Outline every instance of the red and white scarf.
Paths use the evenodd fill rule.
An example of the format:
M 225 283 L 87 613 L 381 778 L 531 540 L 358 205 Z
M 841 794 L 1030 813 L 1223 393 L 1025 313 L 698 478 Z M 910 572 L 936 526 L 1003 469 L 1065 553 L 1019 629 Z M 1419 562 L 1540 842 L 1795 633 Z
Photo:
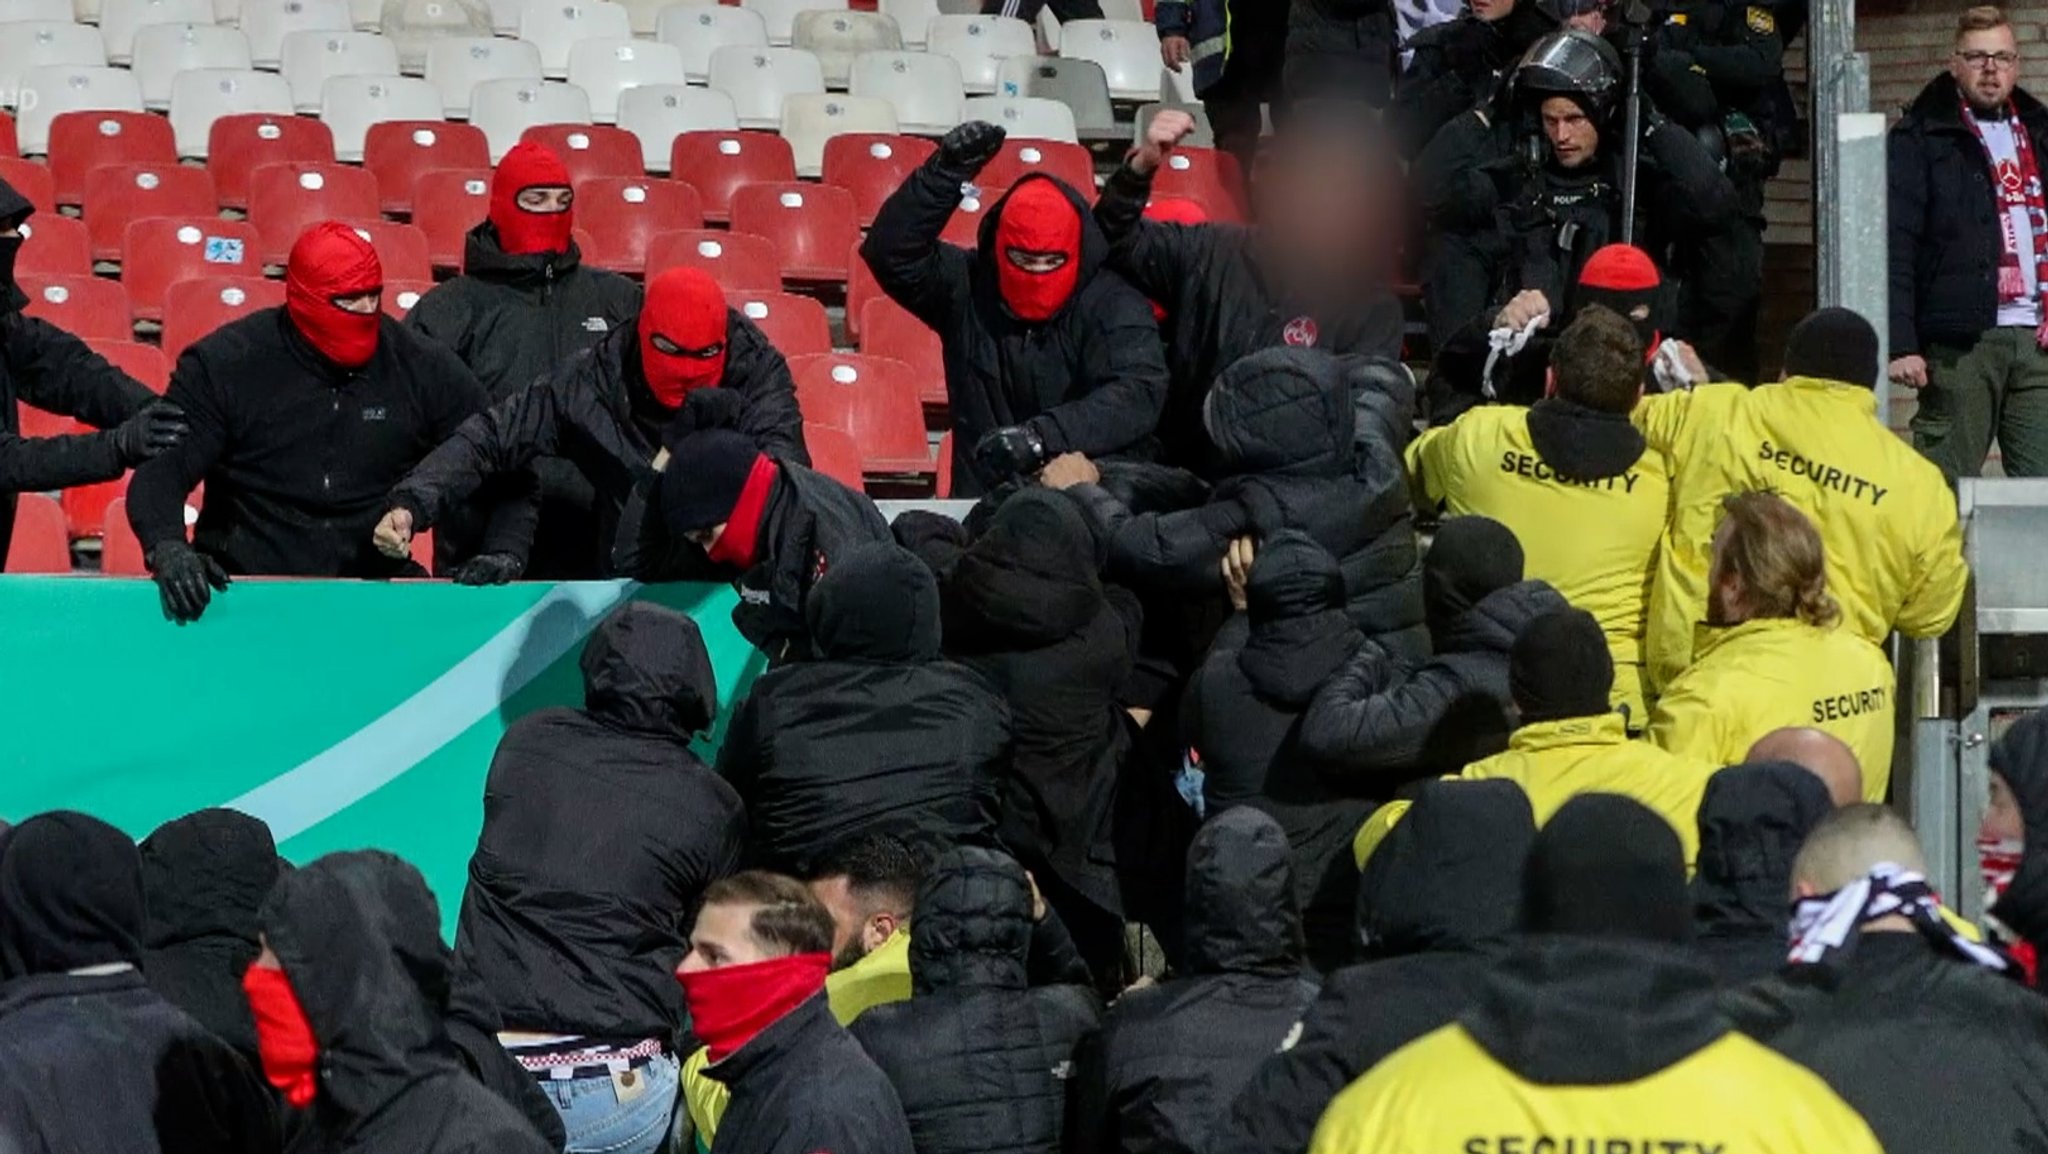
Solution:
M 2033 259 L 2036 272 L 2036 291 L 2043 301 L 2043 333 L 2048 335 L 2048 194 L 2044 194 L 2043 176 L 2026 127 L 2020 118 L 2016 106 L 2009 102 L 2005 114 L 2011 125 L 2020 187 L 2009 187 L 1993 173 L 1994 194 L 1999 201 L 2001 226 L 2006 252 L 2018 260 Z M 2022 207 L 2027 213 L 2033 249 L 2031 254 L 2018 252 L 2018 239 L 2010 224 L 2010 212 Z M 1978 117 L 1964 100 L 1964 119 L 1970 124 L 1987 156 L 1992 154 Z

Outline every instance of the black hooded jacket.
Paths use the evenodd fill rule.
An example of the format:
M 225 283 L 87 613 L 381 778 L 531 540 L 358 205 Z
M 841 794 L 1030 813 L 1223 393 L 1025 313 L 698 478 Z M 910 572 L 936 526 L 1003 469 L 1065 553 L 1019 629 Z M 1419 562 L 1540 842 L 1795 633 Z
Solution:
M 1370 801 L 1346 798 L 1329 787 L 1318 764 L 1298 747 L 1299 720 L 1317 691 L 1357 650 L 1364 640 L 1343 612 L 1343 577 L 1329 552 L 1292 529 L 1267 542 L 1258 554 L 1247 590 L 1251 628 L 1242 649 L 1213 649 L 1186 687 L 1180 715 L 1184 743 L 1193 751 L 1203 774 L 1203 798 L 1211 813 L 1249 804 L 1274 816 L 1290 844 L 1292 902 L 1305 921 L 1309 958 L 1325 972 L 1350 960 L 1355 950 L 1354 927 L 1357 874 L 1350 852 L 1352 838 L 1373 807 Z
M 260 952 L 257 915 L 282 868 L 269 827 L 251 816 L 227 809 L 204 809 L 163 824 L 139 845 L 148 913 L 141 966 L 151 988 L 236 1049 L 252 1064 L 258 1061 L 254 1022 L 241 983 L 243 973 Z
M 1417 666 L 1370 642 L 1322 688 L 1302 719 L 1299 744 L 1312 755 L 1333 766 L 1343 789 L 1362 796 L 1388 797 L 1400 784 L 1418 777 L 1454 774 L 1470 763 L 1506 749 L 1514 725 L 1508 673 L 1510 648 L 1521 630 L 1540 617 L 1569 607 L 1564 598 L 1543 581 L 1524 581 L 1494 591 L 1446 624 L 1436 639 L 1436 655 Z
M 850 1030 L 895 1087 L 909 1122 L 915 1154 L 1059 1154 L 1067 1084 L 1074 1047 L 1097 1024 L 1101 1008 L 1090 988 L 1071 985 L 1030 987 L 1027 975 L 1033 929 L 1031 889 L 1021 865 L 998 851 L 963 846 L 936 858 L 919 887 L 909 949 L 913 994 L 911 1000 L 869 1009 L 855 1021 Z
M 1400 1047 L 1457 1019 L 1468 1007 L 1517 926 L 1523 865 L 1535 836 L 1533 814 L 1521 789 L 1509 782 L 1440 781 L 1424 785 L 1410 809 L 1370 856 L 1361 879 L 1359 930 L 1370 960 L 1329 974 L 1320 994 L 1302 1017 L 1298 1037 L 1264 1060 L 1203 1149 L 1218 1154 L 1301 1154 L 1326 1106 L 1343 1088 Z
M 641 366 L 635 315 L 587 350 L 549 364 L 547 375 L 496 400 L 489 408 L 466 421 L 392 490 L 390 504 L 412 511 L 416 531 L 444 517 L 494 477 L 514 473 L 540 458 L 558 457 L 595 492 L 585 499 L 597 521 L 599 549 L 579 577 L 606 576 L 607 548 L 616 535 L 622 509 L 637 482 L 652 476 L 651 464 L 674 412 L 657 404 L 645 386 Z M 748 318 L 728 309 L 725 372 L 719 387 L 737 391 L 746 401 L 737 427 L 763 452 L 783 462 L 809 465 L 793 383 L 786 361 Z
M 712 1154 L 912 1154 L 913 1141 L 894 1087 L 861 1046 L 833 1017 L 826 997 L 821 991 L 772 1023 L 723 1060 L 705 1067 L 705 1076 L 725 1086 L 731 1095 L 712 1145 Z
M 0 1145 L 11 1152 L 120 1151 L 129 1154 L 163 1152 L 275 1151 L 280 1135 L 275 1100 L 256 1072 L 231 1047 L 148 987 L 139 969 L 145 920 L 143 879 L 135 845 L 116 829 L 84 814 L 59 811 L 32 817 L 0 838 L 0 1075 Z M 81 974 L 81 968 L 123 966 L 114 973 Z
M 2038 710 L 2015 722 L 1991 748 L 1990 768 L 2004 780 L 2014 796 L 2024 822 L 2025 848 L 2021 864 L 2005 891 L 1988 912 L 2000 924 L 2034 947 L 2037 958 L 2048 958 L 2048 710 Z
M 447 953 L 438 935 L 439 915 L 432 895 L 415 869 L 385 852 L 335 853 L 282 876 L 262 910 L 263 931 L 313 1031 L 320 1052 L 316 1094 L 306 1128 L 293 1143 L 294 1152 L 360 1151 L 364 1154 L 483 1154 L 487 1151 L 537 1154 L 551 1147 L 516 1110 L 469 1075 L 444 1026 L 450 992 Z
M 1072 490 L 1110 533 L 1110 576 L 1145 594 L 1217 594 L 1223 590 L 1219 564 L 1233 538 L 1250 536 L 1261 541 L 1284 529 L 1301 530 L 1341 560 L 1352 620 L 1371 635 L 1386 635 L 1389 648 L 1420 658 L 1427 648 L 1422 632 L 1419 572 L 1409 493 L 1398 462 L 1413 416 L 1413 386 L 1403 369 L 1337 359 L 1313 350 L 1281 348 L 1257 353 L 1227 368 L 1207 396 L 1204 420 L 1226 478 L 1213 488 L 1205 505 L 1180 512 L 1136 514 L 1101 485 L 1081 485 Z
M 1069 187 L 1048 175 L 1028 175 L 1016 188 L 1036 179 L 1054 183 L 1082 218 L 1080 275 L 1073 295 L 1051 319 L 1034 325 L 1015 318 L 1003 301 L 998 283 L 996 230 L 1010 196 L 986 211 L 975 253 L 940 242 L 941 233 L 962 200 L 962 181 L 935 157 L 912 174 L 883 204 L 860 251 L 885 293 L 939 334 L 942 342 L 954 438 L 955 496 L 978 496 L 1004 479 L 981 474 L 972 452 L 980 437 L 999 428 L 1022 424 L 1038 434 L 1049 456 L 1072 451 L 1100 457 L 1139 445 L 1155 430 L 1168 389 L 1168 375 L 1149 301 L 1105 265 L 1109 248 L 1085 201 Z
M 1813 773 L 1793 763 L 1768 762 L 1733 766 L 1717 772 L 1708 780 L 1698 814 L 1699 844 L 1693 888 L 1696 941 L 1694 950 L 1715 969 L 1723 985 L 1738 985 L 1776 973 L 1786 963 L 1793 861 L 1809 833 L 1833 808 L 1826 785 Z
M 757 679 L 727 732 L 719 757 L 719 773 L 739 792 L 749 818 L 748 861 L 761 867 L 808 877 L 813 857 L 848 837 L 885 830 L 940 844 L 995 844 L 997 788 L 1010 760 L 1010 716 L 1007 704 L 978 673 L 940 658 L 940 603 L 935 578 L 921 560 L 892 544 L 859 545 L 817 583 L 805 607 L 818 660 L 773 668 Z
M 584 649 L 585 708 L 546 709 L 515 722 L 500 743 L 485 786 L 484 825 L 471 866 L 458 926 L 456 950 L 461 982 L 482 987 L 509 1030 L 574 1034 L 614 1043 L 673 1038 L 684 1024 L 682 995 L 672 975 L 686 950 L 688 926 L 702 889 L 738 868 L 745 818 L 737 795 L 690 752 L 690 737 L 708 727 L 718 704 L 709 657 L 693 622 L 654 604 L 630 603 L 599 625 Z
M 1548 6 L 1529 0 L 1518 0 L 1508 15 L 1496 21 L 1481 20 L 1468 8 L 1453 19 L 1421 30 L 1402 46 L 1412 55 L 1398 83 L 1399 98 L 1388 110 L 1387 120 L 1403 156 L 1414 158 L 1426 147 L 1437 131 L 1459 115 L 1493 99 L 1505 79 L 1531 45 L 1561 25 Z
M 1117 782 L 1134 737 L 1115 697 L 1133 669 L 1143 614 L 1133 597 L 1101 583 L 1096 541 L 1079 505 L 1062 493 L 1030 487 L 1003 502 L 986 531 L 954 562 L 943 584 L 944 646 L 949 656 L 985 677 L 1010 704 L 1014 744 L 1001 807 L 1003 841 L 1033 869 L 1043 862 L 1105 912 L 1121 913 L 1112 835 Z
M 1076 1058 L 1067 1131 L 1068 1154 L 1191 1154 L 1200 1149 L 1234 1096 L 1247 1084 L 1263 1057 L 1278 1048 L 1317 994 L 1317 982 L 1303 973 L 1302 932 L 1291 882 L 1290 847 L 1280 825 L 1254 808 L 1242 807 L 1219 814 L 1198 832 L 1188 858 L 1187 972 L 1157 986 L 1124 994 L 1108 1012 L 1099 1033 L 1084 1042 Z

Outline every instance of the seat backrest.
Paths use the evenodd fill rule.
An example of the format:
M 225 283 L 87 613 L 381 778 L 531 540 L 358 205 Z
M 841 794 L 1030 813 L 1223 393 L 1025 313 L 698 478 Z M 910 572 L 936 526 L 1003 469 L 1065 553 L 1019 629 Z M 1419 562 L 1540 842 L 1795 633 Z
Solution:
M 922 467 L 931 461 L 916 380 L 910 367 L 891 358 L 837 352 L 791 359 L 790 367 L 804 421 L 843 429 L 854 437 L 867 467 L 879 472 Z
M 131 336 L 117 339 L 86 338 L 88 346 L 97 354 L 157 395 L 163 395 L 168 388 L 169 364 L 160 347 L 138 343 Z M 126 302 L 125 291 L 121 299 Z
M 470 122 L 484 131 L 490 146 L 492 163 L 496 164 L 519 140 L 527 128 L 547 124 L 591 124 L 589 99 L 582 89 L 563 83 L 508 79 L 495 79 L 479 83 L 472 91 Z
M 326 81 L 321 95 L 320 118 L 333 132 L 336 157 L 343 162 L 359 163 L 363 160 L 368 132 L 374 124 L 390 121 L 427 121 L 437 119 L 442 105 L 438 89 L 422 79 L 393 74 L 331 77 Z
M 1026 137 L 1011 137 L 1006 140 L 997 155 L 980 173 L 979 180 L 992 186 L 1011 187 L 1026 175 L 1042 173 L 1059 178 L 1092 202 L 1095 195 L 1093 161 L 1088 151 L 1077 144 Z
M 780 259 L 774 243 L 765 237 L 721 230 L 675 230 L 660 232 L 649 242 L 645 275 L 649 280 L 671 267 L 699 268 L 714 278 L 726 292 L 778 292 L 781 287 Z
M 670 169 L 672 144 L 679 133 L 705 131 L 738 131 L 738 119 L 730 97 L 721 92 L 679 84 L 659 84 L 629 88 L 619 95 L 618 126 L 633 133 L 641 144 L 643 167 L 650 173 L 667 174 Z
M 784 97 L 800 93 L 824 93 L 825 87 L 819 59 L 807 51 L 791 48 L 730 45 L 713 50 L 710 66 L 710 86 L 732 96 L 742 128 L 778 129 Z
M 1161 57 L 1157 29 L 1149 22 L 1084 19 L 1066 22 L 1062 27 L 1060 55 L 1072 58 L 1091 60 L 1103 66 L 1113 98 L 1129 101 L 1157 100 L 1160 96 Z
M 254 277 L 205 276 L 184 279 L 170 285 L 167 290 L 163 342 L 164 354 L 174 362 L 183 350 L 225 324 L 257 310 L 283 305 L 286 291 L 281 283 Z
M 16 259 L 16 277 L 34 275 L 91 275 L 93 270 L 88 232 L 82 220 L 53 213 L 38 213 L 19 226 L 25 241 Z
M 748 183 L 796 181 L 793 153 L 788 142 L 774 133 L 744 132 L 697 132 L 678 134 L 671 146 L 671 178 L 691 184 L 700 194 L 707 219 L 716 223 L 728 219 L 733 190 Z
M 549 124 L 530 127 L 522 133 L 521 141 L 543 145 L 564 163 L 574 183 L 597 177 L 642 177 L 644 173 L 639 142 L 630 132 L 617 127 L 582 124 Z
M 219 209 L 213 180 L 204 168 L 180 166 L 174 159 L 167 163 L 117 164 L 96 167 L 87 177 L 83 211 L 95 260 L 119 260 L 128 222 L 154 216 L 202 217 Z
M 986 212 L 998 204 L 1008 191 L 1007 187 L 979 182 L 963 197 L 941 234 L 941 241 L 972 250 L 979 245 L 979 231 Z
M 252 173 L 249 220 L 257 228 L 261 241 L 261 256 L 266 264 L 283 264 L 292 246 L 308 227 L 323 220 L 375 219 L 379 214 L 379 194 L 375 178 L 365 170 L 341 164 L 268 164 Z
M 184 158 L 207 159 L 211 126 L 220 117 L 247 113 L 294 114 L 294 107 L 288 83 L 278 74 L 259 71 L 216 69 L 196 69 L 180 73 L 173 81 L 170 116 L 179 154 Z
M 246 221 L 232 221 L 213 216 L 205 218 L 148 218 L 130 223 L 123 245 L 122 281 L 138 319 L 163 320 L 167 288 L 176 281 L 205 276 L 261 277 L 263 265 L 259 257 L 260 239 L 255 227 Z
M 701 200 L 693 187 L 678 182 L 635 177 L 597 177 L 575 183 L 576 222 L 590 235 L 591 247 L 582 254 L 586 263 L 615 272 L 637 274 L 644 272 L 653 238 L 665 232 L 702 229 Z
M 815 10 L 843 10 L 849 7 L 848 0 L 741 0 L 741 7 L 759 13 L 763 18 L 771 44 L 780 46 L 792 44 L 795 23 L 799 13 Z
M 144 577 L 148 575 L 144 553 L 127 516 L 125 498 L 116 498 L 106 506 L 100 571 L 104 577 Z
M 790 142 L 799 178 L 814 178 L 821 175 L 826 144 L 832 138 L 846 133 L 895 134 L 898 128 L 893 105 L 884 99 L 833 94 L 797 94 L 785 98 L 782 112 L 781 135 Z
M 805 10 L 796 14 L 792 46 L 810 51 L 819 57 L 828 88 L 847 87 L 852 60 L 862 52 L 900 50 L 903 46 L 902 36 L 893 17 L 875 12 Z
M 806 422 L 803 429 L 806 449 L 814 470 L 857 492 L 863 490 L 862 463 L 860 450 L 851 434 L 840 428 Z
M 53 177 L 49 165 L 9 155 L 0 155 L 0 177 L 18 193 L 28 200 L 37 212 L 46 214 L 55 212 L 57 208 Z
M 380 217 L 348 219 L 342 221 L 371 243 L 378 255 L 387 287 L 395 281 L 432 283 L 433 273 L 428 241 L 423 230 L 415 225 L 385 220 Z
M 238 29 L 198 23 L 153 24 L 138 29 L 135 39 L 135 55 L 131 70 L 139 85 L 145 107 L 154 111 L 168 111 L 175 77 L 182 71 L 206 68 L 248 70 L 253 66 L 247 39 Z
M 929 25 L 929 51 L 949 56 L 959 64 L 966 92 L 974 94 L 985 94 L 995 91 L 999 62 L 1011 56 L 1036 56 L 1037 44 L 1031 26 L 1019 18 L 999 16 L 941 15 L 933 18 Z
M 884 297 L 869 301 L 863 308 L 860 350 L 864 354 L 892 359 L 907 366 L 919 384 L 920 397 L 928 401 L 933 398 L 934 388 L 931 382 L 936 382 L 936 398 L 941 404 L 945 401 L 943 349 L 939 336 L 921 321 L 895 302 Z
M 0 0 L 0 22 L 14 23 L 25 22 L 70 22 L 79 18 L 69 0 Z
M 858 133 L 836 135 L 826 142 L 823 151 L 822 176 L 824 183 L 843 188 L 853 195 L 859 219 L 864 227 L 870 224 L 881 205 L 935 150 L 935 144 L 913 136 Z
M 56 499 L 37 493 L 23 493 L 18 497 L 11 539 L 6 557 L 6 572 L 16 574 L 64 574 L 72 571 L 67 523 L 61 506 Z
M 409 215 L 414 212 L 413 185 L 421 173 L 435 168 L 489 169 L 489 148 L 482 131 L 471 125 L 435 120 L 385 122 L 369 126 L 364 145 L 364 165 L 377 179 L 383 212 Z
M 140 28 L 154 24 L 211 23 L 214 17 L 211 0 L 103 0 L 99 31 L 104 42 L 107 62 L 116 65 L 129 64 L 133 58 L 136 35 Z
M 135 163 L 157 163 L 175 166 L 178 158 L 173 135 L 165 119 L 142 112 L 87 111 L 62 113 L 52 121 L 49 132 L 50 152 L 49 162 L 55 195 L 59 204 L 79 204 L 84 194 L 88 175 L 101 166 Z
M 540 81 L 542 74 L 541 56 L 537 46 L 523 41 L 497 38 L 458 37 L 438 40 L 428 45 L 424 75 L 441 93 L 444 112 L 447 116 L 461 118 L 469 115 L 472 90 L 482 81 L 503 79 Z
M 1203 203 L 1213 213 L 1225 209 L 1230 219 L 1241 219 L 1244 180 L 1236 158 L 1231 154 L 1208 148 L 1181 146 L 1171 151 L 1154 175 L 1152 194 L 1154 199 L 1183 197 Z
M 418 173 L 412 187 L 413 221 L 428 237 L 431 260 L 437 268 L 456 269 L 463 264 L 467 232 L 487 217 L 492 173 L 488 166 L 470 169 L 432 168 Z
M 645 84 L 685 84 L 685 76 L 682 51 L 674 45 L 642 40 L 593 39 L 578 41 L 571 49 L 568 81 L 585 89 L 591 100 L 593 119 L 600 124 L 617 123 L 622 93 Z
M 132 313 L 126 292 L 119 283 L 99 277 L 73 276 L 23 278 L 18 283 L 29 301 L 23 310 L 25 315 L 46 321 L 83 340 L 109 339 L 126 341 L 134 339 Z
M 677 46 L 683 53 L 686 78 L 694 84 L 708 82 L 711 57 L 717 49 L 731 45 L 767 46 L 769 42 L 764 20 L 759 13 L 740 8 L 676 3 L 663 10 L 658 21 L 658 40 Z
M 785 358 L 832 351 L 829 320 L 821 303 L 814 298 L 786 293 L 727 293 L 731 306 L 754 323 Z
M 1091 60 L 1050 57 L 1013 57 L 1003 62 L 999 70 L 997 95 L 1004 97 L 1028 97 L 1055 100 L 1070 108 L 1080 139 L 1119 139 L 1122 131 L 1116 121 L 1107 78 L 1100 65 Z
M 971 97 L 965 103 L 964 115 L 967 120 L 984 120 L 1003 127 L 1010 137 L 1078 143 L 1078 134 L 1072 110 L 1060 101 L 1026 97 Z
M 63 21 L 42 21 L 28 20 L 0 23 L 0 87 L 0 102 L 10 106 L 18 105 L 18 90 L 25 73 L 33 68 L 64 66 L 89 68 L 106 66 L 108 62 L 103 39 L 91 27 L 71 22 L 68 16 Z
M 435 286 L 433 280 L 399 280 L 386 276 L 381 302 L 382 311 L 393 319 L 402 321 L 417 304 L 420 299 Z
M 402 73 L 423 74 L 433 45 L 443 40 L 489 38 L 494 32 L 489 0 L 386 0 L 376 27 L 397 46 Z
M 253 60 L 257 68 L 276 68 L 281 65 L 284 40 L 290 33 L 308 30 L 347 32 L 354 29 L 354 21 L 348 0 L 241 0 L 241 28 L 249 40 Z
M 395 44 L 374 32 L 303 30 L 286 34 L 281 49 L 282 72 L 290 86 L 297 112 L 314 113 L 321 111 L 324 83 L 332 76 L 396 76 L 400 70 Z
M 842 189 L 815 183 L 747 184 L 734 191 L 731 211 L 732 229 L 764 236 L 774 241 L 781 258 L 783 275 L 788 279 L 844 282 L 847 278 L 849 245 L 861 235 L 857 209 L 850 193 Z
M 573 44 L 584 39 L 632 39 L 631 16 L 624 7 L 609 0 L 520 0 L 518 37 L 540 47 L 545 77 L 566 78 Z
M 894 18 L 898 25 L 904 44 L 908 47 L 921 51 L 927 46 L 929 21 L 942 13 L 936 0 L 878 0 L 877 10 Z
M 849 88 L 852 95 L 887 99 L 894 105 L 900 130 L 938 136 L 962 121 L 964 94 L 959 63 L 949 56 L 920 52 L 866 52 L 855 58 L 850 69 Z
M 27 68 L 21 75 L 16 127 L 18 152 L 23 156 L 49 153 L 51 124 L 57 117 L 76 110 L 142 112 L 141 91 L 131 71 L 102 67 L 58 65 Z

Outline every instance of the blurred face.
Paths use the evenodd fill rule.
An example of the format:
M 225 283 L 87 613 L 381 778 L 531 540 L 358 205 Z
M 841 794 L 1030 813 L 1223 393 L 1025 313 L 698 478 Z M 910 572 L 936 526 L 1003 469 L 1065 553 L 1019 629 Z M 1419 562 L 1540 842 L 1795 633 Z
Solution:
M 754 963 L 771 959 L 773 955 L 764 950 L 752 932 L 753 919 L 760 906 L 749 903 L 707 904 L 699 914 L 690 939 L 691 948 L 678 969 L 686 973 Z
M 1470 0 L 1470 7 L 1473 14 L 1479 20 L 1491 23 L 1499 20 L 1511 14 L 1515 7 L 1515 0 Z
M 1579 167 L 1592 159 L 1599 142 L 1597 128 L 1577 103 L 1565 97 L 1550 97 L 1543 102 L 1540 109 L 1543 130 L 1559 166 L 1569 169 Z
M 1960 39 L 1951 61 L 1951 74 L 1973 107 L 1980 112 L 1992 112 L 2002 109 L 2010 98 L 2018 79 L 2019 49 L 2013 28 L 2007 27 L 1967 33 Z
M 1371 162 L 1356 151 L 1319 148 L 1314 141 L 1302 140 L 1277 146 L 1259 168 L 1255 192 L 1259 202 L 1259 230 L 1262 247 L 1281 263 L 1280 273 L 1308 280 L 1332 280 L 1382 263 L 1380 222 L 1387 197 L 1370 170 Z
M 2002 776 L 1994 772 L 1990 778 L 1990 791 L 1989 804 L 1983 816 L 1979 837 L 1981 841 L 2001 841 L 2022 842 L 2024 837 L 2023 819 L 2015 797 Z
M 574 197 L 573 191 L 567 186 L 533 186 L 521 190 L 516 197 L 516 205 L 524 211 L 535 214 L 550 215 L 569 211 L 572 206 Z

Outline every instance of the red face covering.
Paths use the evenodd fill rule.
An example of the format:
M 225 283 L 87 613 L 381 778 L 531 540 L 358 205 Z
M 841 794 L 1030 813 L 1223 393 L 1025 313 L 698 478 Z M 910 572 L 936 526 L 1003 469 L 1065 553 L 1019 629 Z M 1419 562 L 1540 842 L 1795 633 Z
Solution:
M 726 360 L 727 308 L 723 291 L 710 275 L 695 268 L 676 268 L 660 274 L 649 285 L 637 324 L 644 376 L 651 392 L 664 407 L 679 408 L 690 390 L 717 386 L 722 379 Z
M 305 1109 L 315 1100 L 318 1046 L 314 1033 L 283 970 L 251 966 L 245 971 L 242 982 L 255 1022 L 259 1055 L 265 1076 L 295 1108 Z
M 778 470 L 774 461 L 764 454 L 756 458 L 724 531 L 705 555 L 716 564 L 738 568 L 752 567 L 757 558 L 759 533 L 767 504 Z
M 995 233 L 998 285 L 1005 304 L 1020 320 L 1043 322 L 1058 313 L 1075 291 L 1080 273 L 1082 225 L 1078 210 L 1057 185 L 1046 179 L 1030 179 L 1021 184 L 1004 200 Z M 1010 257 L 1012 250 L 1023 253 L 1062 253 L 1067 259 L 1057 270 L 1034 273 L 1018 267 Z
M 561 161 L 545 147 L 532 143 L 522 143 L 511 149 L 497 166 L 492 181 L 489 215 L 503 251 L 512 255 L 567 252 L 571 238 L 573 210 L 540 214 L 521 208 L 517 202 L 519 193 L 528 188 L 570 188 L 570 174 Z
M 312 226 L 301 235 L 289 254 L 286 281 L 286 309 L 295 328 L 325 357 L 344 368 L 357 368 L 367 363 L 376 351 L 380 317 L 378 309 L 362 315 L 337 307 L 334 300 L 381 290 L 383 279 L 381 265 L 373 246 L 351 227 L 331 221 Z
M 677 972 L 691 1017 L 692 1032 L 707 1045 L 709 1059 L 715 1064 L 740 1049 L 758 1034 L 823 989 L 831 959 L 827 952 L 786 956 L 755 963 L 690 972 Z

